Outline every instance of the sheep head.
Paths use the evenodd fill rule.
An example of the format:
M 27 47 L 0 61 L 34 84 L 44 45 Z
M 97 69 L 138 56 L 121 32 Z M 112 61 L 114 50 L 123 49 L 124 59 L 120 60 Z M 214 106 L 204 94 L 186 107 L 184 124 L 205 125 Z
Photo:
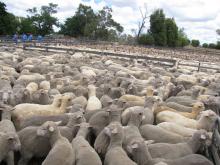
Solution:
M 203 103 L 201 102 L 196 102 L 193 106 L 192 111 L 199 112 L 206 110 L 205 109 L 205 107 Z
M 13 132 L 7 133 L 0 132 L 0 138 L 1 138 L 5 139 L 7 144 L 9 145 L 9 149 L 13 151 L 17 151 L 20 150 L 21 144 L 19 138 L 17 134 Z
M 56 122 L 50 121 L 48 121 L 46 122 L 40 126 L 37 130 L 37 136 L 41 136 L 49 138 L 53 133 L 58 131 L 58 125 L 62 123 L 62 121 Z
M 104 133 L 108 136 L 114 139 L 112 140 L 114 141 L 118 140 L 122 141 L 124 135 L 123 128 L 119 122 L 113 122 L 112 124 L 111 122 L 109 126 L 108 124 L 108 126 L 104 128 Z

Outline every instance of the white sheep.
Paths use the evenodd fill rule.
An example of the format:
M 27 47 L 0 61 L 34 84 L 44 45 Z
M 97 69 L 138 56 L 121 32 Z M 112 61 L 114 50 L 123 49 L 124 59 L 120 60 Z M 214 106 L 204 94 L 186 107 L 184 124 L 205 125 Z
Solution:
M 20 122 L 25 119 L 35 116 L 48 116 L 52 115 L 61 114 L 66 112 L 66 107 L 68 106 L 72 99 L 71 96 L 67 95 L 61 96 L 59 95 L 55 97 L 53 103 L 49 105 L 31 104 L 26 103 L 17 105 L 13 108 L 15 109 L 12 113 L 12 117 L 14 121 L 15 123 L 16 121 L 16 126 L 19 127 Z
M 88 104 L 87 102 L 86 110 L 89 111 L 97 110 L 102 108 L 102 106 L 101 102 L 96 96 L 96 87 L 93 85 L 89 85 L 88 87 L 89 91 L 88 96 L 89 94 Z
M 157 123 L 168 122 L 172 122 L 185 127 L 195 129 L 204 129 L 208 131 L 211 131 L 213 124 L 217 117 L 216 113 L 210 110 L 205 111 L 201 112 L 201 115 L 198 121 L 196 120 L 187 118 L 177 113 L 169 111 L 165 111 L 158 113 L 156 117 L 157 119 Z
M 48 81 L 42 81 L 39 86 L 40 88 L 46 90 L 50 90 L 50 82 Z
M 30 93 L 31 95 L 38 90 L 38 84 L 34 82 L 30 82 L 26 87 L 26 88 Z

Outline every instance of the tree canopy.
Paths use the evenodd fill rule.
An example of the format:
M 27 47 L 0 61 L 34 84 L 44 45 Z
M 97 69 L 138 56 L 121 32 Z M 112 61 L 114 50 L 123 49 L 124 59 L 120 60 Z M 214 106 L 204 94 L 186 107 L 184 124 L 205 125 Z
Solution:
M 38 12 L 38 9 L 35 7 L 31 9 L 28 9 L 27 12 L 31 15 L 28 15 L 28 21 L 31 21 L 37 33 L 43 35 L 50 34 L 54 32 L 53 27 L 54 26 L 59 26 L 58 19 L 56 18 L 51 15 L 57 13 L 57 9 L 58 5 L 57 4 L 49 3 L 49 5 L 47 6 L 41 6 L 41 8 Z
M 8 12 L 7 13 L 6 6 L 3 2 L 0 2 L 0 35 L 6 35 L 15 33 L 18 25 L 18 21 L 14 15 Z
M 66 35 L 77 37 L 85 37 L 93 39 L 111 40 L 115 38 L 119 33 L 123 32 L 123 27 L 118 23 L 113 20 L 112 15 L 112 9 L 108 7 L 105 7 L 97 13 L 95 13 L 91 7 L 86 5 L 80 4 L 74 16 L 68 18 L 65 22 L 61 27 L 60 33 L 62 33 Z
M 165 15 L 162 9 L 157 9 L 159 10 L 154 11 L 152 15 L 150 17 L 150 32 L 152 35 L 154 39 L 156 45 L 161 46 L 165 46 L 167 45 L 167 41 L 166 28 Z

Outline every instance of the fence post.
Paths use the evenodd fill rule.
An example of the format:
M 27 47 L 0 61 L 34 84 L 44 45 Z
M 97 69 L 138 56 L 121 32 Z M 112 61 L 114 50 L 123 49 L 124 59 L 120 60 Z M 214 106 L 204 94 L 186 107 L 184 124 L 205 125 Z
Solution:
M 201 63 L 199 61 L 198 69 L 198 73 L 200 71 Z

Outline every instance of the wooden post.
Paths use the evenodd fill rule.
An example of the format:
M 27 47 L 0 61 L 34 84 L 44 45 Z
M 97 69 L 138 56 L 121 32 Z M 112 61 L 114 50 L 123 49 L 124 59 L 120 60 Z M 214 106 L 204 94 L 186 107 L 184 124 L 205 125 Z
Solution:
M 199 73 L 200 69 L 201 63 L 199 61 L 198 70 Z

